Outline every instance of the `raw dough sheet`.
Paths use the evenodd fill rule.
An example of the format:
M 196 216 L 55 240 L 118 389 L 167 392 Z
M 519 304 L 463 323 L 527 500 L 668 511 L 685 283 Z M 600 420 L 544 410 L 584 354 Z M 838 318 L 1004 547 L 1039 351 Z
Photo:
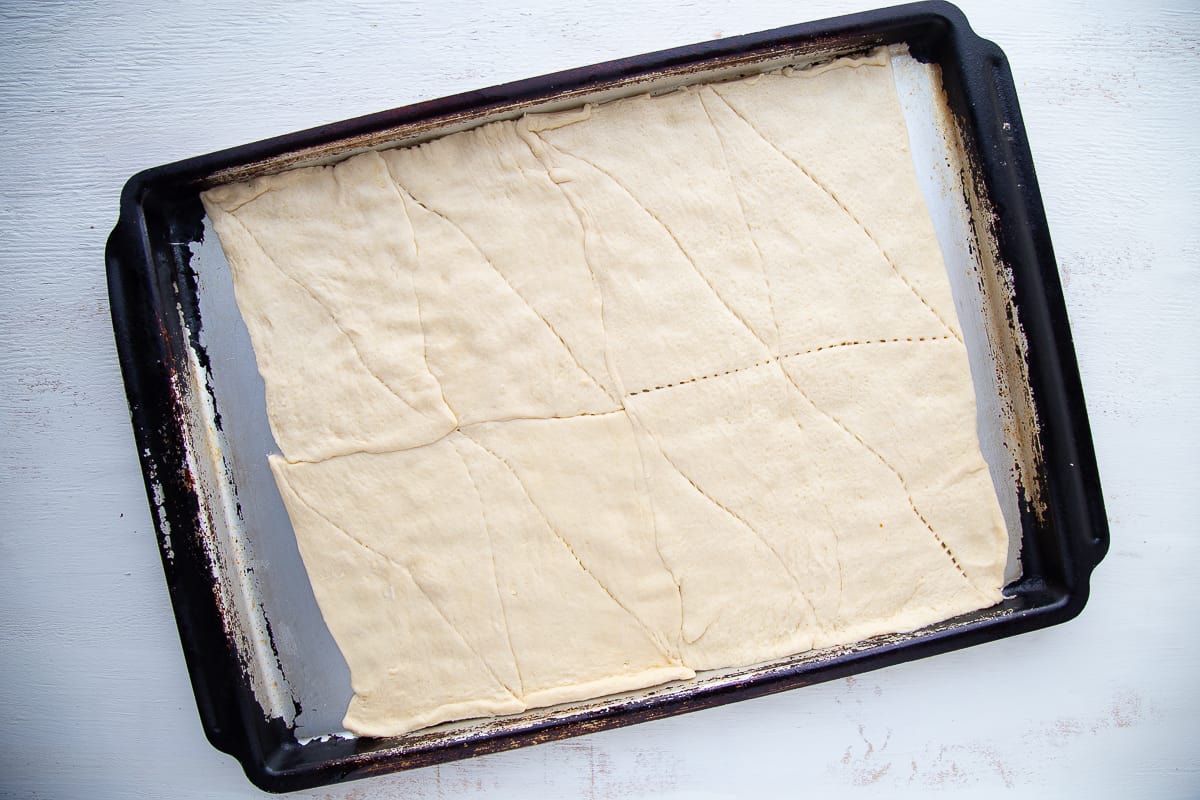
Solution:
M 323 616 L 350 666 L 354 693 L 344 725 L 362 735 L 396 735 L 437 723 L 586 699 L 926 625 L 998 602 L 1008 549 L 1005 528 L 977 438 L 975 396 L 943 261 L 915 176 L 889 60 L 883 53 L 485 125 L 409 148 L 363 153 L 332 166 L 305 168 L 211 189 L 202 198 L 226 254 L 267 393 L 268 416 L 280 452 L 269 459 Z

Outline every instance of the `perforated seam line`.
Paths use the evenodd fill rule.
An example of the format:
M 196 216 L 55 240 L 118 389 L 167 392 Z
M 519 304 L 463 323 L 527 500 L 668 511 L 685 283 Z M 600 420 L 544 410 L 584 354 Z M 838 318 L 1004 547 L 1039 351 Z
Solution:
M 774 363 L 782 359 L 798 357 L 823 351 L 842 347 L 898 343 L 910 343 L 951 340 L 953 337 L 949 335 L 935 336 L 905 337 L 886 338 L 871 340 L 849 340 L 823 345 L 805 350 L 777 355 L 771 358 L 747 366 L 739 367 L 645 388 L 628 393 L 628 397 L 657 391 L 742 372 Z

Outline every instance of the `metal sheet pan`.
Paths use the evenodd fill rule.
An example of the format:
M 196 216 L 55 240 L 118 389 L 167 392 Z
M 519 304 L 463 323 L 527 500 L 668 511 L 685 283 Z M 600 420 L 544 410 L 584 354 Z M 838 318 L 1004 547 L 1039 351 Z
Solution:
M 650 54 L 436 100 L 151 169 L 129 179 L 106 254 L 114 327 L 136 435 L 182 642 L 205 730 L 214 746 L 236 757 L 260 788 L 283 791 L 459 758 L 687 711 L 851 674 L 1064 621 L 1082 610 L 1090 573 L 1107 549 L 1107 529 L 1086 416 L 1055 263 L 1010 74 L 1000 49 L 974 35 L 956 7 L 936 2 L 909 5 Z M 1000 605 L 919 631 L 739 669 L 704 672 L 695 680 L 492 720 L 450 723 L 395 739 L 361 739 L 339 730 L 350 693 L 348 670 L 320 617 L 264 455 L 276 450 L 266 420 L 263 388 L 232 293 L 228 267 L 197 198 L 203 187 L 302 165 L 334 161 L 364 150 L 408 144 L 497 119 L 833 58 L 879 46 L 889 46 L 918 173 L 946 259 L 978 397 L 980 437 L 1012 538 L 1006 598 Z

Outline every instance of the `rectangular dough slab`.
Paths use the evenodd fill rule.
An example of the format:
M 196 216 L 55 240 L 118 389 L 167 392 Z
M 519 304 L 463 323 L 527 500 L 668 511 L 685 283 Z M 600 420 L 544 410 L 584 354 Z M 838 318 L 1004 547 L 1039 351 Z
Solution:
M 437 723 L 586 699 L 930 624 L 998 602 L 1009 544 L 977 438 L 974 390 L 945 268 L 915 176 L 889 59 L 883 51 L 868 56 L 489 124 L 428 142 L 214 188 L 202 198 L 224 248 L 266 389 L 269 420 L 280 451 L 269 459 L 324 618 L 350 666 L 354 694 L 344 725 L 363 736 L 397 735 Z

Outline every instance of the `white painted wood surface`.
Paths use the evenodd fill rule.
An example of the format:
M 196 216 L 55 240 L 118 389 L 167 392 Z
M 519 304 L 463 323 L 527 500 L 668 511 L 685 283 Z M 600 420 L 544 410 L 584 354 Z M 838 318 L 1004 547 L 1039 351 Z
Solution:
M 413 101 L 620 56 L 865 8 L 869 2 L 707 2 L 654 6 L 611 0 L 531 3 L 519 9 L 464 4 L 363 2 L 334 11 L 321 3 L 197 4 L 114 2 L 0 3 L 0 617 L 0 796 L 52 798 L 257 797 L 234 761 L 210 748 L 201 732 L 163 582 L 112 341 L 101 253 L 125 178 L 148 166 Z M 1200 624 L 1200 427 L 1200 323 L 1200 12 L 1195 3 L 963 2 L 977 31 L 1001 44 L 1012 62 L 1064 282 L 1112 525 L 1113 549 L 1094 577 L 1092 600 L 1080 619 L 1056 628 L 830 684 L 612 732 L 299 794 L 311 798 L 474 797 L 711 798 L 797 796 L 921 797 L 962 789 L 974 796 L 1200 796 Z

